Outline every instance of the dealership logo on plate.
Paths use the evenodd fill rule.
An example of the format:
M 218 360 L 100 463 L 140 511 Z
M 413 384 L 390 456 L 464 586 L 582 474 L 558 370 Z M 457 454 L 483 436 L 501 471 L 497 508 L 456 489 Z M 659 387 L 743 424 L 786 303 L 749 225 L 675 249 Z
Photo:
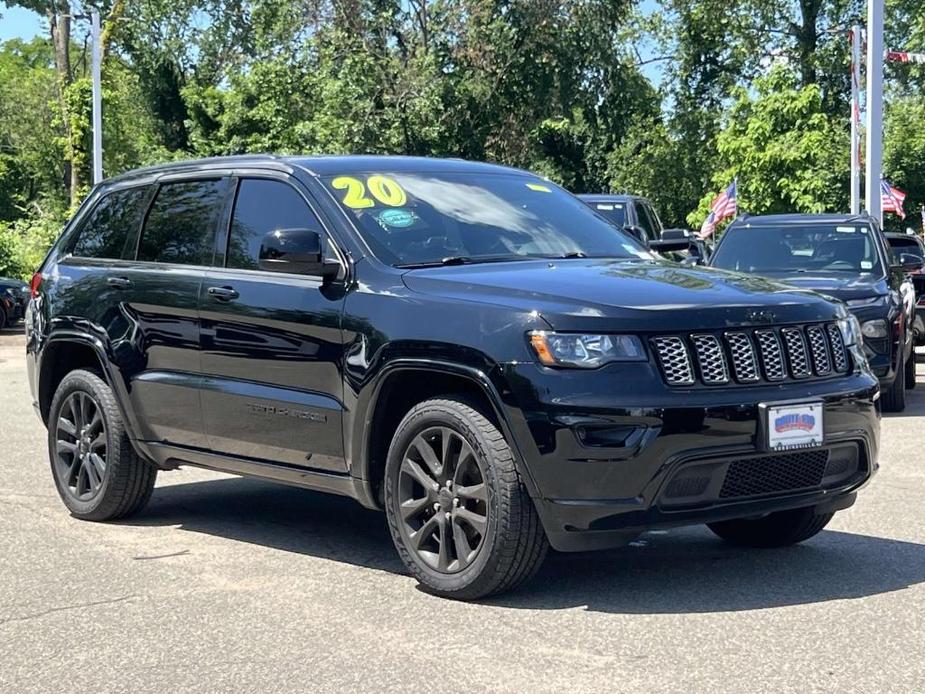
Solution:
M 809 432 L 814 429 L 816 421 L 814 416 L 810 414 L 797 414 L 786 414 L 779 417 L 774 420 L 775 431 L 781 433 L 795 431 L 802 431 Z

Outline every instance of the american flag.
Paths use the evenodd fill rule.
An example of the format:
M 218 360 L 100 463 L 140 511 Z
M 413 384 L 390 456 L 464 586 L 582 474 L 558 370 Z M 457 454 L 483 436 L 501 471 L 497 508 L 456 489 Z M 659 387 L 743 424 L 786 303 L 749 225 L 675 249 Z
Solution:
M 737 211 L 737 182 L 735 178 L 725 191 L 715 198 L 711 205 L 711 209 L 710 213 L 702 225 L 699 235 L 701 239 L 706 239 L 714 233 L 717 224 L 724 219 L 736 217 Z
M 881 179 L 881 190 L 882 208 L 883 212 L 892 212 L 898 215 L 901 219 L 905 219 L 905 213 L 903 207 L 903 202 L 906 196 L 906 193 L 894 187 L 885 180 Z

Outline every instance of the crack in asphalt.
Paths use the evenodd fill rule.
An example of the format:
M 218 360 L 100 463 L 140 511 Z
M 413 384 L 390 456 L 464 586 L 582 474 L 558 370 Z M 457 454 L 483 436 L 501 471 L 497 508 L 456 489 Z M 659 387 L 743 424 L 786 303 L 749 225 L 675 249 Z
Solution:
M 12 622 L 28 621 L 46 616 L 54 613 L 71 610 L 98 606 L 122 602 L 138 597 L 138 595 L 134 594 L 111 599 L 50 608 L 36 613 L 15 617 L 4 618 L 0 619 L 0 627 Z

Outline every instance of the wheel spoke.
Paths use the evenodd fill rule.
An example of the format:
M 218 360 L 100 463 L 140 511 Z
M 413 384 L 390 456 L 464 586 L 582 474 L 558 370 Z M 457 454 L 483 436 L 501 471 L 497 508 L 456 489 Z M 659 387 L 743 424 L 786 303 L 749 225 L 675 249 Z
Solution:
M 440 474 L 442 467 L 441 462 L 439 461 L 433 448 L 422 436 L 418 436 L 412 443 L 412 445 L 422 458 L 424 462 L 430 470 L 432 476 L 435 477 Z
M 68 468 L 66 482 L 67 486 L 76 486 L 78 477 L 82 466 L 82 461 L 80 457 L 75 455 L 72 460 Z
M 401 510 L 402 520 L 407 521 L 414 518 L 427 508 L 433 504 L 429 495 L 425 497 L 417 499 L 409 499 L 401 503 Z
M 401 470 L 413 478 L 427 491 L 428 495 L 435 494 L 439 487 L 437 481 L 430 476 L 418 463 L 407 457 L 402 464 Z
M 93 492 L 100 486 L 101 480 L 98 472 L 93 462 L 89 458 L 85 458 L 83 462 L 83 466 L 86 472 L 88 483 L 88 491 Z
M 77 429 L 74 423 L 62 416 L 60 416 L 58 420 L 58 429 L 71 436 L 76 438 L 78 434 Z
M 94 405 L 94 409 L 92 418 L 88 425 L 88 434 L 93 435 L 102 431 L 103 427 L 103 423 L 100 409 Z
M 454 469 L 451 463 L 451 445 L 456 435 L 451 429 L 444 427 L 440 428 L 441 440 L 441 458 L 443 470 L 448 473 Z M 451 475 L 447 474 L 447 478 Z
M 466 522 L 480 534 L 484 535 L 485 530 L 487 523 L 486 517 L 475 513 L 465 508 L 460 508 L 456 510 L 456 518 Z
M 105 431 L 101 431 L 90 443 L 90 449 L 95 451 L 106 446 L 106 436 Z
M 82 459 L 78 459 L 79 463 L 80 463 L 76 477 L 75 484 L 75 492 L 78 497 L 83 496 L 88 490 L 89 485 L 88 480 L 88 473 L 87 468 Z
M 89 453 L 89 459 L 90 463 L 93 466 L 98 478 L 102 481 L 106 467 L 106 462 L 101 456 L 95 453 Z
M 76 456 L 77 452 L 77 444 L 75 443 L 60 439 L 58 439 L 56 445 L 58 454 L 66 453 L 71 454 Z
M 410 536 L 413 546 L 416 550 L 420 550 L 424 544 L 439 528 L 439 514 L 432 517 L 422 525 L 420 529 L 415 532 Z
M 455 517 L 452 524 L 454 546 L 460 569 L 465 567 L 469 563 L 469 559 L 472 549 L 465 531 Z
M 478 501 L 487 501 L 487 486 L 482 482 L 468 486 L 457 486 L 453 489 L 456 496 L 466 499 Z
M 439 543 L 439 549 L 437 559 L 437 568 L 442 571 L 446 571 L 450 564 L 450 556 L 449 547 L 451 539 L 450 524 L 443 514 L 438 513 L 435 517 L 439 519 L 438 522 L 439 531 L 438 535 Z
M 74 416 L 74 422 L 78 431 L 82 429 L 85 423 L 84 404 L 83 393 L 78 391 L 72 395 L 72 409 Z

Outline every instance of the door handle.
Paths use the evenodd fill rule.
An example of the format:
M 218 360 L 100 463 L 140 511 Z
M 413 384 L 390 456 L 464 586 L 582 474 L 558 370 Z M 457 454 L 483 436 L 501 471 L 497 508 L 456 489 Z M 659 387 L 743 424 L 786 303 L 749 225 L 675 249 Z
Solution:
M 207 293 L 214 299 L 220 301 L 231 301 L 236 299 L 239 297 L 239 293 L 231 287 L 227 286 L 221 287 L 212 287 L 208 288 Z
M 132 281 L 126 277 L 120 277 L 116 276 L 107 278 L 107 284 L 115 288 L 122 289 L 126 289 L 132 287 Z

